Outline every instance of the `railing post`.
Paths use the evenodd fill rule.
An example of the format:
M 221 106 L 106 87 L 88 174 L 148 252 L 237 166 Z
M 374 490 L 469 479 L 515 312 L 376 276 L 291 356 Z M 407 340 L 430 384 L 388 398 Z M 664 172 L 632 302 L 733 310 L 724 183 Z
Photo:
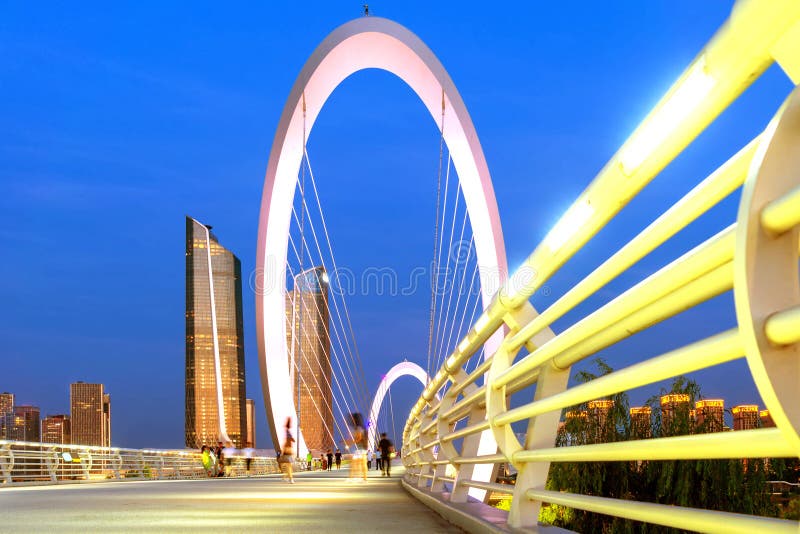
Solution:
M 83 454 L 79 454 L 78 456 L 81 460 L 81 468 L 84 476 L 86 480 L 90 480 L 90 471 L 93 463 L 92 459 L 92 455 L 89 450 L 85 450 Z
M 114 475 L 117 480 L 121 480 L 121 470 L 123 461 L 122 460 L 122 454 L 120 450 L 117 450 L 113 461 L 112 468 Z
M 56 447 L 50 447 L 44 455 L 45 465 L 47 469 L 50 480 L 54 483 L 57 483 L 57 472 L 59 457 L 59 455 L 55 448 Z
M 12 449 L 12 445 L 9 443 L 0 447 L 0 473 L 1 471 L 5 483 L 11 485 L 13 482 L 11 474 L 14 464 L 14 454 Z

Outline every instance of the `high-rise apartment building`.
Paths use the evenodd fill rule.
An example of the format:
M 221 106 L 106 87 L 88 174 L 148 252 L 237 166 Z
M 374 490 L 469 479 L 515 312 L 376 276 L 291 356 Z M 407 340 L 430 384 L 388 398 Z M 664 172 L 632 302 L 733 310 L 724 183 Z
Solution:
M 759 411 L 759 415 L 762 428 L 775 427 L 776 425 L 772 418 L 768 409 Z
M 9 440 L 32 442 L 41 442 L 40 413 L 39 407 L 29 405 L 13 406 L 12 416 L 6 418 L 9 429 L 7 432 Z
M 646 439 L 652 437 L 651 414 L 651 408 L 648 406 L 638 406 L 636 407 L 631 407 L 629 410 L 631 422 L 632 437 L 636 439 Z
M 334 446 L 333 423 L 329 322 L 328 277 L 324 267 L 320 266 L 305 270 L 295 276 L 293 289 L 287 296 L 287 345 L 289 352 L 289 374 L 299 412 L 299 425 L 307 447 L 313 451 L 326 451 Z
M 244 446 L 254 448 L 256 447 L 255 429 L 255 401 L 252 399 L 246 399 L 246 437 Z
M 747 430 L 758 428 L 759 424 L 759 407 L 756 405 L 739 405 L 732 408 L 732 412 L 734 421 L 734 431 Z
M 722 432 L 724 427 L 724 399 L 703 399 L 705 400 L 696 401 L 695 406 L 694 429 L 699 432 L 707 433 L 716 432 Z
M 70 384 L 70 419 L 72 439 L 72 444 L 102 446 L 110 446 L 110 396 L 104 392 L 104 385 L 78 382 Z
M 8 392 L 0 393 L 0 439 L 8 439 L 8 430 L 11 427 L 6 424 L 6 420 L 12 416 L 14 403 L 14 394 Z
M 683 433 L 688 433 L 691 428 L 691 422 L 689 412 L 690 398 L 688 394 L 668 394 L 660 397 L 660 401 L 662 416 L 662 432 L 666 435 L 673 435 Z
M 243 447 L 246 434 L 245 380 L 243 334 L 241 263 L 235 255 L 221 245 L 209 227 L 187 216 L 186 221 L 186 358 L 185 381 L 185 442 L 188 447 L 198 448 L 204 444 L 213 444 L 223 440 L 223 430 L 236 447 Z
M 44 443 L 67 444 L 71 444 L 71 428 L 69 415 L 60 414 L 58 415 L 52 415 L 42 419 L 41 425 L 42 431 L 42 437 L 41 441 Z
M 606 440 L 607 435 L 610 430 L 609 426 L 611 423 L 610 417 L 614 404 L 614 400 L 594 400 L 587 403 L 587 409 L 591 422 L 594 433 L 593 439 L 598 442 L 602 442 Z

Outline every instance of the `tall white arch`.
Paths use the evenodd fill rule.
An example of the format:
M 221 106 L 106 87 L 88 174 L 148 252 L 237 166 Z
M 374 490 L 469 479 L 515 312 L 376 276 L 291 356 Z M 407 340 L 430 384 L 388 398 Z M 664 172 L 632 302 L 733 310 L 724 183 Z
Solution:
M 394 381 L 403 376 L 411 376 L 418 379 L 423 387 L 428 383 L 429 377 L 425 370 L 417 364 L 409 361 L 403 361 L 392 367 L 382 379 L 376 392 L 370 409 L 367 426 L 368 430 L 368 447 L 372 450 L 376 450 L 377 441 L 377 419 L 385 396 Z
M 476 132 L 466 108 L 453 82 L 435 55 L 416 35 L 397 23 L 379 17 L 362 17 L 339 26 L 317 47 L 301 71 L 291 91 L 282 113 L 269 157 L 262 198 L 257 246 L 256 295 L 257 334 L 262 387 L 270 430 L 277 449 L 284 436 L 279 431 L 287 417 L 294 419 L 296 412 L 288 374 L 288 359 L 285 338 L 285 269 L 292 204 L 303 151 L 303 133 L 309 134 L 322 107 L 335 88 L 348 76 L 363 69 L 376 68 L 391 72 L 408 84 L 421 100 L 442 131 L 460 180 L 474 235 L 484 308 L 507 275 L 506 256 L 497 206 L 490 175 Z M 303 451 L 305 447 L 301 434 L 297 438 Z M 442 105 L 445 109 L 445 121 L 441 125 Z

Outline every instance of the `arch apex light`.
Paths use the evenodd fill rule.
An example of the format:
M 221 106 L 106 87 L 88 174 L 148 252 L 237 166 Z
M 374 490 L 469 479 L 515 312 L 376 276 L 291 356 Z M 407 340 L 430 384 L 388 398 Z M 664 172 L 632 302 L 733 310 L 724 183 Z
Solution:
M 493 293 L 507 278 L 506 256 L 496 201 L 488 168 L 473 123 L 451 78 L 431 50 L 413 33 L 398 23 L 379 17 L 363 17 L 343 24 L 326 37 L 309 58 L 294 83 L 280 118 L 268 162 L 260 209 L 256 265 L 256 324 L 262 387 L 269 425 L 277 450 L 283 437 L 279 432 L 288 416 L 294 421 L 296 416 L 294 400 L 288 379 L 289 365 L 286 347 L 285 302 L 285 269 L 291 213 L 297 177 L 303 154 L 304 130 L 307 138 L 322 107 L 336 87 L 347 77 L 361 70 L 375 68 L 393 73 L 407 84 L 421 100 L 442 132 L 460 181 L 473 230 L 480 274 L 483 305 L 488 305 Z M 301 452 L 305 447 L 301 431 L 297 437 Z M 443 126 L 441 122 L 443 101 L 446 112 Z
M 407 361 L 403 361 L 392 367 L 382 379 L 376 392 L 372 402 L 369 414 L 367 427 L 368 431 L 368 448 L 372 450 L 376 450 L 378 441 L 377 419 L 385 396 L 394 381 L 403 376 L 411 376 L 418 379 L 424 388 L 427 384 L 430 378 L 424 369 L 416 363 Z

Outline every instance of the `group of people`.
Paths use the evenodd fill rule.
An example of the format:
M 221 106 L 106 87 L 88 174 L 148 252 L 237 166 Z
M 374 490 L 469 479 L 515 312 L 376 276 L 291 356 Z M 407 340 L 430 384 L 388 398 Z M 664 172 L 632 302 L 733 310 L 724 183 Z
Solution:
M 351 436 L 347 442 L 348 446 L 353 445 L 353 452 L 350 464 L 350 481 L 367 480 L 367 473 L 371 466 L 374 454 L 372 450 L 365 450 L 361 447 L 366 441 L 366 435 L 361 414 L 354 412 L 351 416 Z M 295 449 L 295 440 L 291 432 L 291 419 L 287 418 L 285 428 L 285 438 L 278 459 L 284 481 L 294 484 L 293 468 Z M 376 470 L 382 470 L 382 476 L 390 477 L 391 460 L 395 453 L 394 446 L 385 433 L 382 433 L 378 446 L 380 457 L 376 458 Z M 335 462 L 337 470 L 341 468 L 342 458 L 341 450 L 337 448 L 335 454 L 331 448 L 326 453 L 320 455 L 319 464 L 321 469 L 331 471 Z M 310 450 L 306 455 L 305 462 L 307 470 L 312 470 L 314 458 Z
M 202 445 L 201 450 L 201 461 L 204 469 L 208 477 L 216 477 L 229 476 L 231 472 L 233 458 L 238 452 L 229 441 L 224 448 L 222 442 L 218 442 L 217 446 L 213 448 L 207 445 Z M 245 457 L 245 464 L 247 473 L 249 474 L 254 450 L 250 448 L 247 448 L 242 451 Z

